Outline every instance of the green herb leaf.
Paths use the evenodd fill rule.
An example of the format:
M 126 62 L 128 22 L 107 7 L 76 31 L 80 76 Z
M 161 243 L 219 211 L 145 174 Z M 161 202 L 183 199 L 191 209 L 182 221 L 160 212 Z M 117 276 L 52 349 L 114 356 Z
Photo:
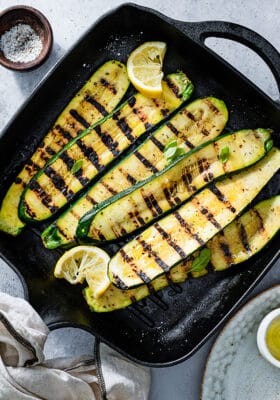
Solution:
M 194 89 L 194 87 L 192 83 L 189 83 L 186 88 L 184 92 L 182 94 L 183 99 L 185 100 L 189 99 L 189 98 L 192 93 Z M 186 84 L 188 83 L 186 82 L 185 82 Z
M 167 159 L 171 159 L 175 156 L 177 149 L 177 147 L 171 147 L 167 149 L 164 153 L 164 154 L 166 158 Z
M 164 148 L 164 154 L 168 149 L 176 147 L 175 148 L 178 146 L 177 141 L 178 140 L 172 140 L 166 144 Z
M 175 158 L 177 158 L 184 154 L 185 154 L 185 149 L 181 147 L 177 147 L 175 155 Z
M 74 164 L 71 169 L 71 173 L 74 174 L 78 172 L 82 167 L 83 163 L 83 161 L 84 160 L 80 159 L 78 160 L 74 163 Z
M 227 146 L 225 147 L 223 147 L 220 152 L 219 156 L 219 160 L 223 163 L 226 163 L 224 162 L 228 161 L 229 157 L 229 147 Z
M 210 260 L 211 256 L 211 250 L 207 248 L 203 248 L 205 249 L 202 249 L 199 255 L 194 260 L 192 264 L 192 268 L 191 268 L 190 272 L 199 272 L 203 270 L 208 264 Z
M 164 155 L 167 160 L 171 162 L 185 153 L 185 150 L 181 147 L 179 147 L 176 140 L 173 140 L 166 144 L 166 145 L 164 149 Z
M 273 146 L 273 141 L 274 140 L 270 139 L 266 141 L 265 144 L 265 149 L 267 152 L 270 151 Z

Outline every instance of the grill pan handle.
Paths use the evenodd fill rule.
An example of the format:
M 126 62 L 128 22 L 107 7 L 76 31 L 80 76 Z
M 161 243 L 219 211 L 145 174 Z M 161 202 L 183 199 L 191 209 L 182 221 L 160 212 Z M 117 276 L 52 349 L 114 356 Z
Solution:
M 271 70 L 276 81 L 279 93 L 280 93 L 280 54 L 264 37 L 252 30 L 246 27 L 234 23 L 221 21 L 212 21 L 196 22 L 192 23 L 180 21 L 176 21 L 178 24 L 180 29 L 196 41 L 204 44 L 205 39 L 209 37 L 217 37 L 229 39 L 236 41 L 245 45 L 253 50 L 264 60 Z

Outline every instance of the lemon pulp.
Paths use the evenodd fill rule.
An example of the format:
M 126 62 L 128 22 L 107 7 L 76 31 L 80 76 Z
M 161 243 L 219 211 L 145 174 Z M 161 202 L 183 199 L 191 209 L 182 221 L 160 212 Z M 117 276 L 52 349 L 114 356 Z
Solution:
M 127 68 L 129 79 L 138 91 L 148 97 L 157 97 L 161 95 L 162 91 L 162 82 L 163 74 L 162 70 L 163 62 L 166 50 L 166 43 L 153 41 L 154 42 L 145 42 L 134 50 L 130 55 L 127 62 Z
M 109 286 L 110 282 L 107 273 L 107 267 L 110 258 L 108 254 L 99 247 L 82 245 L 83 246 L 77 246 L 65 252 L 58 260 L 55 267 L 54 274 L 56 278 L 63 278 L 72 284 L 82 283 L 86 280 L 91 289 L 95 298 L 102 296 Z

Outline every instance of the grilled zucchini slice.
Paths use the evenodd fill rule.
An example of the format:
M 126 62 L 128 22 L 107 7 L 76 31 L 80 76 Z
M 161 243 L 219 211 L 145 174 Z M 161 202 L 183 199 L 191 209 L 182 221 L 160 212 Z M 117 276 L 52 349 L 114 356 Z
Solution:
M 224 270 L 245 261 L 263 249 L 269 242 L 280 230 L 280 195 L 275 197 L 262 201 L 231 223 L 221 232 L 208 242 L 207 245 L 211 252 L 211 263 L 213 268 L 217 271 Z M 85 288 L 84 293 L 85 298 L 92 311 L 97 312 L 108 312 L 127 307 L 127 306 L 146 297 L 150 294 L 159 290 L 173 283 L 178 283 L 183 282 L 191 275 L 198 277 L 207 273 L 206 269 L 197 273 L 191 272 L 193 262 L 193 258 L 191 255 L 188 259 L 180 263 L 171 269 L 168 277 L 164 275 L 157 278 L 148 285 L 143 285 L 137 288 L 128 290 L 122 290 L 111 284 L 103 295 L 99 298 L 94 298 L 90 287 Z
M 266 155 L 266 144 L 270 138 L 270 131 L 262 129 L 255 130 L 243 130 L 235 133 L 227 134 L 214 141 L 207 142 L 174 161 L 166 168 L 160 172 L 109 199 L 95 207 L 80 220 L 77 231 L 77 237 L 82 240 L 88 239 L 97 242 L 110 241 L 124 236 L 144 226 L 173 208 L 180 205 L 196 192 L 214 180 L 227 174 L 240 170 L 253 164 Z M 222 158 L 221 155 L 227 151 L 227 157 Z
M 114 284 L 122 289 L 129 289 L 142 284 L 147 283 L 159 276 L 170 271 L 176 265 L 204 245 L 214 236 L 236 218 L 239 213 L 249 204 L 280 167 L 280 150 L 273 148 L 263 159 L 251 167 L 208 187 L 196 195 L 187 203 L 166 217 L 158 221 L 120 249 L 109 263 L 108 272 L 109 278 Z
M 245 261 L 258 252 L 276 235 L 280 228 L 280 195 L 270 198 L 259 203 L 231 224 L 225 228 L 222 235 L 216 235 L 207 246 L 211 251 L 211 263 L 215 271 L 220 271 L 226 269 L 232 265 L 236 265 Z
M 86 121 L 81 121 L 87 129 L 66 145 L 63 150 L 53 157 L 50 161 L 32 180 L 23 193 L 19 208 L 19 215 L 24 221 L 32 222 L 46 220 L 59 210 L 68 202 L 95 177 L 103 172 L 104 168 L 147 131 L 163 120 L 172 112 L 178 108 L 193 90 L 193 86 L 184 73 L 178 72 L 167 76 L 163 83 L 163 93 L 161 97 L 156 99 L 148 98 L 139 93 L 131 97 L 114 112 L 99 123 L 90 128 Z
M 15 236 L 19 234 L 23 228 L 25 224 L 18 216 L 18 209 L 20 198 L 25 187 L 31 179 L 46 163 L 84 128 L 82 121 L 86 121 L 90 125 L 95 123 L 113 111 L 124 95 L 129 85 L 129 80 L 127 74 L 125 65 L 116 60 L 111 60 L 102 65 L 91 77 L 62 112 L 31 158 L 24 166 L 9 189 L 2 203 L 0 213 L 0 229 L 5 232 Z
M 228 111 L 224 102 L 216 98 L 210 97 L 196 100 L 188 105 L 157 130 L 142 144 L 108 172 L 104 177 L 90 188 L 89 191 L 60 216 L 56 221 L 46 228 L 42 235 L 42 239 L 45 246 L 50 249 L 62 246 L 67 247 L 75 242 L 75 235 L 79 220 L 87 212 L 95 205 L 132 186 L 137 182 L 145 179 L 151 176 L 156 172 L 162 170 L 166 165 L 166 159 L 163 153 L 165 145 L 172 140 L 177 140 L 178 145 L 183 146 L 186 152 L 207 141 L 218 136 L 225 126 L 228 119 Z

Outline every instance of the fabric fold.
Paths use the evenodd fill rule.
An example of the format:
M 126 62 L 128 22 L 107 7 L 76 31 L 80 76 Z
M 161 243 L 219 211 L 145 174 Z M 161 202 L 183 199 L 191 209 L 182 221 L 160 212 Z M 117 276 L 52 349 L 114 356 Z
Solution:
M 60 358 L 49 360 L 44 359 L 43 349 L 49 330 L 40 317 L 27 301 L 0 292 L 0 400 L 111 400 L 147 400 L 150 383 L 150 374 L 149 369 L 138 365 L 126 359 L 110 348 L 96 340 L 94 355 L 75 357 Z

